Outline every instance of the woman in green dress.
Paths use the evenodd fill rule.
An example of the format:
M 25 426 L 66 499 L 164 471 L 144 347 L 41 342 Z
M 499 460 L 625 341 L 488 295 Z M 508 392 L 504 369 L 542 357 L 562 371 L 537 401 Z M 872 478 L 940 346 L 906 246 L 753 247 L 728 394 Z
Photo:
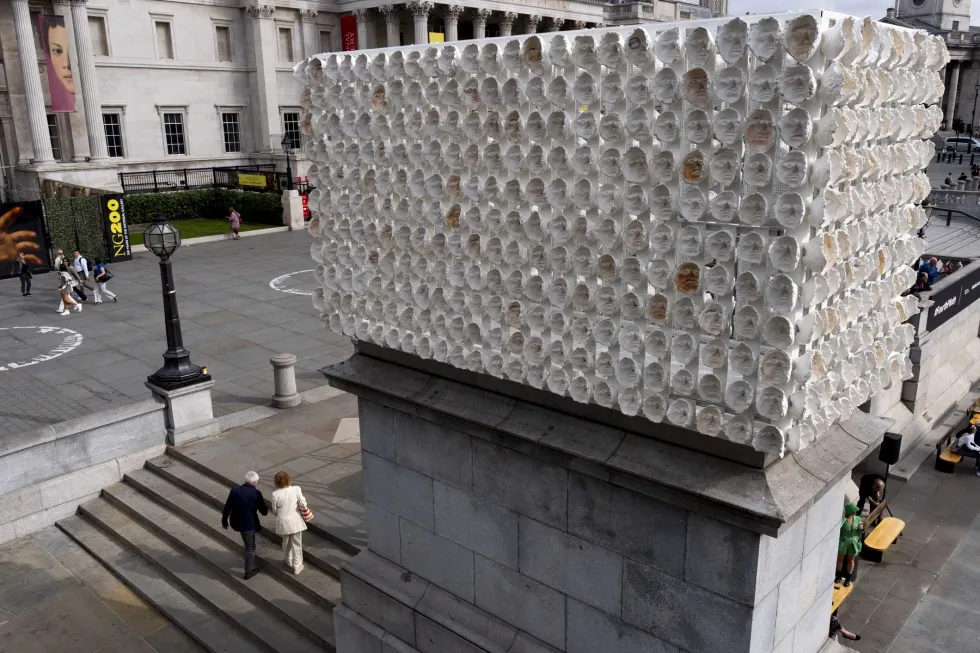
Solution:
M 846 503 L 844 509 L 844 516 L 841 523 L 835 584 L 842 580 L 845 587 L 850 586 L 855 564 L 855 556 L 861 552 L 863 527 L 862 520 L 858 517 L 859 509 L 854 503 Z

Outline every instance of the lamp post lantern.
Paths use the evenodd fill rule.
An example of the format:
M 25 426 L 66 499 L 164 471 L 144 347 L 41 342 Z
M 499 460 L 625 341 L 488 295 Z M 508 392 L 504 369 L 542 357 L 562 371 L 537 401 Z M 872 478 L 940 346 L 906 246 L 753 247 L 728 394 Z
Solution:
M 164 366 L 147 378 L 149 382 L 166 390 L 172 390 L 210 379 L 205 369 L 192 363 L 189 352 L 183 346 L 172 268 L 170 258 L 181 244 L 179 231 L 171 225 L 165 215 L 159 214 L 153 216 L 151 225 L 144 231 L 144 243 L 147 248 L 159 257 L 168 350 L 163 354 Z
M 290 154 L 293 148 L 292 140 L 288 134 L 284 134 L 281 144 L 286 159 L 287 175 L 287 190 L 292 190 L 293 188 L 292 176 L 290 162 Z

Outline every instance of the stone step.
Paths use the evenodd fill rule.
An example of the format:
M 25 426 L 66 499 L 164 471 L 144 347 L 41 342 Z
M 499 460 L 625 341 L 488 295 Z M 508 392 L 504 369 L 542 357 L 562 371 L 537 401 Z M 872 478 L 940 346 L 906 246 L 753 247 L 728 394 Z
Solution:
M 235 531 L 221 528 L 219 514 L 161 478 L 145 469 L 126 474 L 126 482 L 104 489 L 103 496 L 121 510 L 160 536 L 231 576 L 239 583 L 243 572 L 244 550 L 240 535 Z M 282 549 L 263 536 L 267 528 L 256 536 L 257 565 L 277 581 L 317 606 L 319 611 L 331 611 L 340 601 L 340 581 L 309 563 L 303 573 L 296 575 L 283 564 Z M 304 623 L 296 623 L 297 628 L 304 628 Z M 255 583 L 250 582 L 244 587 L 254 587 Z M 320 620 L 319 613 L 312 617 Z M 267 584 L 263 579 L 258 585 Z
M 265 648 L 257 645 L 241 633 L 239 629 L 227 623 L 217 612 L 194 600 L 156 567 L 133 551 L 121 545 L 80 515 L 74 515 L 57 522 L 57 526 L 144 600 L 158 610 L 174 624 L 210 653 L 265 653 Z
M 348 514 L 336 515 L 337 519 L 331 519 L 331 506 L 318 503 L 312 496 L 307 498 L 315 515 L 314 520 L 308 524 L 308 530 L 335 544 L 352 556 L 357 555 L 362 548 L 348 540 L 348 536 L 353 530 L 363 534 L 364 527 L 362 518 L 356 518 L 352 520 L 358 522 L 356 526 L 348 526 L 341 528 L 325 527 L 323 523 L 351 524 L 352 516 Z M 241 479 L 233 479 L 189 456 L 176 447 L 168 446 L 166 452 L 170 456 L 225 486 L 226 490 L 241 483 Z M 259 483 L 268 504 L 272 486 L 264 480 Z M 359 535 L 361 541 L 366 539 Z
M 253 603 L 248 597 L 261 591 L 247 586 L 260 578 L 275 582 L 268 574 L 260 574 L 246 582 L 239 575 L 236 579 L 158 536 L 120 510 L 106 498 L 101 497 L 79 506 L 80 513 L 119 543 L 133 550 L 164 573 L 166 579 L 175 584 L 196 602 L 201 604 L 269 653 L 312 653 L 325 650 L 335 652 L 332 641 L 310 640 L 283 618 L 283 609 L 278 609 L 274 612 L 268 608 L 269 602 Z M 332 630 L 332 617 L 327 611 L 319 611 L 327 629 Z M 305 602 L 293 592 L 293 599 L 288 607 L 292 615 L 298 603 Z M 184 523 L 184 530 L 178 529 L 180 538 L 191 537 L 193 529 Z M 175 518 L 165 525 L 174 528 L 174 522 L 183 523 Z M 270 584 L 260 581 L 266 591 Z M 281 587 L 281 593 L 289 592 L 287 588 Z
M 193 521 L 198 528 L 213 529 L 213 535 L 228 535 L 220 527 L 221 512 L 228 495 L 229 487 L 207 475 L 171 456 L 164 456 L 147 461 L 145 470 L 129 475 L 135 485 L 172 510 L 178 512 L 186 519 Z M 339 578 L 340 565 L 350 559 L 351 555 L 346 548 L 341 547 L 312 530 L 307 530 L 303 535 L 304 558 L 335 578 Z M 265 520 L 268 526 L 261 533 L 279 548 L 282 538 L 273 531 L 274 518 L 270 517 Z M 169 487 L 157 485 L 143 474 L 148 471 L 184 492 L 177 492 Z M 240 550 L 241 542 L 237 534 L 232 532 L 228 537 Z M 270 561 L 277 556 L 269 556 Z

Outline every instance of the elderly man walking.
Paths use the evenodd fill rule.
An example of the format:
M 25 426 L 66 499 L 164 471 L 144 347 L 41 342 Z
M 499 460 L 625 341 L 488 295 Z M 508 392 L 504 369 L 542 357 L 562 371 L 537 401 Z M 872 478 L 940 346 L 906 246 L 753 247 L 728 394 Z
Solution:
M 245 476 L 245 481 L 242 485 L 232 488 L 223 509 L 222 520 L 223 529 L 228 529 L 230 519 L 231 528 L 240 533 L 245 548 L 244 577 L 246 581 L 260 572 L 255 563 L 255 533 L 262 530 L 257 513 L 268 515 L 268 510 L 261 492 L 256 487 L 260 477 L 253 471 L 248 471 Z

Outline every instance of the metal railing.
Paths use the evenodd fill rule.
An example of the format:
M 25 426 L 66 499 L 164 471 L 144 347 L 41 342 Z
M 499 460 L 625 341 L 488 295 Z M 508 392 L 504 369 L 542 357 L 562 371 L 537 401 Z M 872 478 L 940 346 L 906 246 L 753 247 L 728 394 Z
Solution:
M 278 176 L 282 173 L 276 173 L 276 164 L 255 164 L 239 166 L 158 170 L 139 172 L 119 172 L 118 176 L 124 193 L 131 194 L 214 188 L 239 188 L 238 175 L 239 172 L 273 175 L 275 181 L 268 190 L 279 190 Z

